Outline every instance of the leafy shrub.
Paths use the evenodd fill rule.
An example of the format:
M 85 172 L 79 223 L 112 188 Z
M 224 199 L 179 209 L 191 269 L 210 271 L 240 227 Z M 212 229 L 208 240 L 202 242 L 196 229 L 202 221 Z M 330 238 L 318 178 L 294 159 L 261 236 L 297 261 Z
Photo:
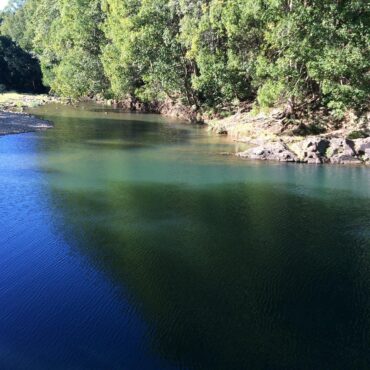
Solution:
M 352 131 L 347 137 L 347 139 L 351 139 L 352 140 L 356 139 L 365 138 L 369 137 L 369 135 L 363 131 Z

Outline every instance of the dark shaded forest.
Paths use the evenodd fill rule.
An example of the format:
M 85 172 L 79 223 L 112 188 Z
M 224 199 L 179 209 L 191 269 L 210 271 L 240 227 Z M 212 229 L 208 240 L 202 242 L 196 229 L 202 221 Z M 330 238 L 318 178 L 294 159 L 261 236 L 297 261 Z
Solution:
M 0 36 L 0 92 L 7 90 L 14 90 L 24 92 L 40 93 L 48 90 L 42 85 L 42 74 L 39 62 L 36 58 L 31 55 L 18 46 L 9 38 L 4 36 Z

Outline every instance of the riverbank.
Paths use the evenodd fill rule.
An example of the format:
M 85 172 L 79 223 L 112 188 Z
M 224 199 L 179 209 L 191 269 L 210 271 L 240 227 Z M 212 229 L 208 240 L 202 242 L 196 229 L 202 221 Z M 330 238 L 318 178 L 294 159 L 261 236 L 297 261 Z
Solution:
M 37 118 L 24 112 L 28 108 L 33 108 L 48 103 L 57 101 L 57 99 L 46 95 L 37 95 L 12 93 L 6 93 L 0 94 L 0 135 L 16 134 L 30 132 L 52 128 L 53 126 L 51 123 Z
M 129 98 L 121 100 L 95 98 L 93 99 L 96 103 L 110 106 L 130 112 L 159 114 L 167 117 L 179 119 L 191 123 L 203 123 L 203 117 L 197 112 L 196 107 L 189 107 L 177 101 L 167 99 L 163 101 L 143 102 L 137 99 Z
M 37 131 L 51 128 L 54 126 L 50 123 L 42 120 L 30 115 L 21 113 L 17 113 L 5 112 L 0 111 L 0 136 L 4 135 L 24 133 Z
M 235 154 L 238 158 L 256 160 L 265 160 L 313 164 L 333 164 L 370 165 L 370 116 L 357 117 L 352 113 L 348 112 L 346 117 L 340 121 L 336 121 L 329 115 L 320 110 L 313 112 L 304 112 L 299 119 L 288 119 L 283 115 L 281 110 L 276 109 L 256 114 L 252 111 L 246 112 L 239 112 L 223 119 L 207 119 L 207 115 L 203 116 L 196 110 L 168 100 L 162 103 L 143 104 L 135 100 L 128 100 L 120 102 L 108 101 L 108 105 L 116 106 L 130 111 L 146 113 L 155 113 L 170 117 L 175 117 L 191 123 L 205 123 L 210 131 L 222 135 L 226 135 L 236 142 L 250 144 L 250 149 Z
M 360 120 L 353 117 L 348 117 L 343 122 L 334 124 L 325 121 L 325 117 L 318 115 L 316 120 L 308 123 L 288 121 L 282 117 L 278 110 L 267 113 L 254 114 L 250 112 L 240 112 L 227 118 L 219 120 L 212 120 L 208 122 L 209 130 L 221 135 L 227 135 L 235 141 L 249 144 L 250 148 L 243 152 L 236 153 L 236 156 L 244 159 L 265 160 L 314 164 L 352 164 L 359 165 L 363 164 L 370 165 L 370 134 L 369 117 L 365 117 Z
M 35 107 L 49 103 L 62 102 L 60 98 L 55 97 L 45 94 L 25 94 L 14 92 L 6 92 L 4 93 L 0 93 L 0 111 L 3 111 L 17 113 L 23 113 L 26 109 Z
M 239 112 L 227 118 L 206 121 L 209 130 L 220 135 L 226 135 L 236 142 L 246 143 L 251 147 L 245 151 L 236 153 L 237 157 L 244 159 L 315 164 L 339 164 L 370 165 L 370 134 L 369 117 L 364 117 L 360 120 L 350 116 L 339 124 L 327 121 L 327 117 L 319 114 L 304 121 L 297 121 L 281 118 L 281 112 L 276 110 L 265 113 Z M 53 102 L 61 102 L 61 100 L 47 95 L 32 95 L 12 93 L 0 94 L 0 135 L 22 133 L 51 128 L 53 124 L 24 113 L 26 109 Z M 165 116 L 176 117 L 191 122 L 200 121 L 191 108 L 184 110 L 182 106 L 166 103 L 161 105 L 143 106 L 136 102 L 97 101 L 97 102 L 137 112 L 155 112 Z

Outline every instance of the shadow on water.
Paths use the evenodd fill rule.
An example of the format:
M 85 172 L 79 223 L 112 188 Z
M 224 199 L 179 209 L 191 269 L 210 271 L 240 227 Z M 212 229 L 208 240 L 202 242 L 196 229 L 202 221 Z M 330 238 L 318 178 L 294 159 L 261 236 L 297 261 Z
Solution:
M 102 191 L 51 188 L 53 205 L 63 215 L 64 223 L 59 225 L 67 240 L 82 254 L 88 256 L 94 267 L 105 272 L 115 284 L 130 292 L 130 302 L 144 318 L 150 328 L 147 334 L 153 349 L 159 356 L 182 368 L 207 369 L 301 369 L 368 368 L 370 364 L 370 271 L 368 199 L 357 201 L 343 193 L 326 200 L 293 194 L 287 187 L 240 183 L 208 186 L 190 186 L 169 184 L 112 182 Z
M 214 158 L 224 145 L 224 141 L 211 139 L 196 129 L 164 121 L 157 116 L 123 115 L 108 111 L 106 116 L 90 107 L 85 109 L 43 107 L 38 114 L 55 122 L 54 129 L 33 137 L 37 146 L 36 165 L 29 167 L 38 173 L 50 197 L 52 220 L 59 235 L 92 266 L 93 271 L 103 271 L 119 292 L 117 298 L 123 307 L 128 292 L 131 309 L 121 313 L 126 322 L 134 322 L 136 313 L 143 318 L 146 336 L 156 358 L 185 369 L 366 369 L 370 367 L 370 275 L 369 194 L 367 169 L 297 166 L 244 162 Z M 86 307 L 83 313 L 92 323 L 97 319 L 96 308 L 105 313 L 112 302 L 107 299 L 103 302 L 84 301 Z M 115 327 L 107 336 L 114 338 L 117 348 L 127 341 L 114 320 L 103 315 L 99 327 Z M 13 167 L 21 168 L 18 156 L 5 169 L 13 174 Z M 99 352 L 95 338 L 90 338 L 89 350 Z M 76 284 L 82 279 L 78 276 L 69 278 Z M 33 153 L 24 142 L 22 149 Z M 67 356 L 63 346 L 61 356 Z M 147 368 L 157 368 L 150 362 Z

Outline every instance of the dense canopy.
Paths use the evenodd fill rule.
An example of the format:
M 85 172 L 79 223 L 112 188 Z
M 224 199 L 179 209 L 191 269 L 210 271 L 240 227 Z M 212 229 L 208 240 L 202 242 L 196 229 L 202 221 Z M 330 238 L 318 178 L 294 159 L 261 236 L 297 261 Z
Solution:
M 107 98 L 123 99 L 129 96 L 144 101 L 176 100 L 197 110 L 217 110 L 223 107 L 237 106 L 242 102 L 253 103 L 257 107 L 284 106 L 291 110 L 304 106 L 318 106 L 326 108 L 333 116 L 340 117 L 349 109 L 364 110 L 369 101 L 370 83 L 370 18 L 368 1 L 364 0 L 96 0 L 17 0 L 5 11 L 1 32 L 11 38 L 21 47 L 39 58 L 43 73 L 44 82 L 54 93 L 74 98 L 99 95 Z

